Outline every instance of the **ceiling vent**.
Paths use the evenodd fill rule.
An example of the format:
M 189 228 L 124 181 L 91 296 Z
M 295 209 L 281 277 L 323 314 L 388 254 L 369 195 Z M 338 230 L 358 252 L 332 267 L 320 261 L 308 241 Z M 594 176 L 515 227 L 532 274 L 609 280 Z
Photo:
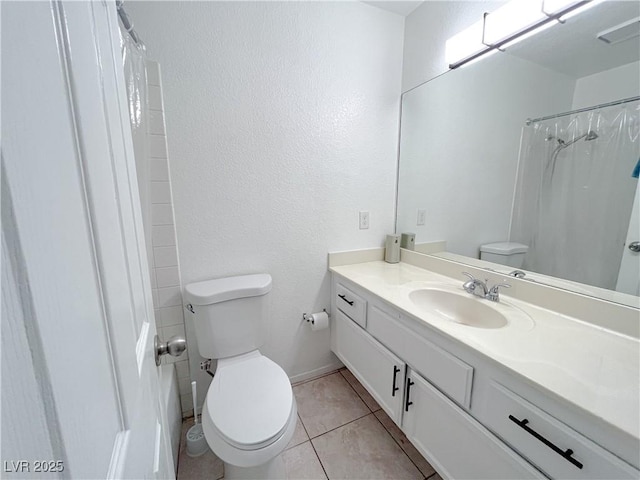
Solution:
M 612 45 L 640 36 L 640 17 L 624 22 L 618 25 L 603 31 L 597 34 L 597 38 L 608 44 Z

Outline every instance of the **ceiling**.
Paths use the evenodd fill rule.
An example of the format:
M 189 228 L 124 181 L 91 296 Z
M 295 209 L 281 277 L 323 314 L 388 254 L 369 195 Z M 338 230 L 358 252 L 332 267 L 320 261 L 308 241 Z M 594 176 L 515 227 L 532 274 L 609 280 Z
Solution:
M 421 5 L 425 1 L 391 0 L 387 0 L 385 1 L 364 1 L 362 2 L 382 9 L 391 12 L 402 15 L 406 17 L 408 15 Z
M 606 1 L 574 17 L 567 19 L 565 24 L 556 25 L 507 49 L 507 53 L 533 62 L 562 73 L 578 78 L 640 60 L 640 36 L 614 44 L 608 44 L 596 38 L 598 33 L 640 16 L 640 1 Z

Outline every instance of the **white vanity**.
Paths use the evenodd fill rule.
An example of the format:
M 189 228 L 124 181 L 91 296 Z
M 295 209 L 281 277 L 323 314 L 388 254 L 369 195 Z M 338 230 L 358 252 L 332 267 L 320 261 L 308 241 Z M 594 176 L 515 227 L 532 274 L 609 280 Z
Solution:
M 640 345 L 635 330 L 633 309 L 576 298 L 574 310 L 591 309 L 595 316 L 618 315 L 625 334 L 549 309 L 559 296 L 572 294 L 512 279 L 512 288 L 497 303 L 471 296 L 461 288 L 466 279 L 461 272 L 471 270 L 452 262 L 403 251 L 403 262 L 391 265 L 376 259 L 379 252 L 329 259 L 332 275 L 331 348 L 431 464 L 446 478 L 503 479 L 550 478 L 606 479 L 640 478 Z M 536 296 L 549 297 L 548 301 L 530 302 Z M 484 272 L 471 268 L 472 275 L 479 276 Z M 414 265 L 426 261 L 428 269 Z M 500 276 L 489 275 L 494 283 Z

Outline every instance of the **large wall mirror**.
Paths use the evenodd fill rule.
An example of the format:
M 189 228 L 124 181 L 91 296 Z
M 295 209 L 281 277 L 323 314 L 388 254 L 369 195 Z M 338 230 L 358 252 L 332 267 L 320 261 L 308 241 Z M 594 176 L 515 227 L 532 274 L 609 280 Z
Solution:
M 396 231 L 416 233 L 416 244 L 445 241 L 447 250 L 440 255 L 477 265 L 485 246 L 504 241 L 512 243 L 504 252 L 520 250 L 512 244 L 527 246 L 521 268 L 528 279 L 638 307 L 639 303 L 640 253 L 633 251 L 634 242 L 640 242 L 640 196 L 637 179 L 640 159 L 640 39 L 638 35 L 640 1 L 604 1 L 585 12 L 473 64 L 443 74 L 403 94 Z M 506 274 L 515 269 L 512 265 L 480 264 Z

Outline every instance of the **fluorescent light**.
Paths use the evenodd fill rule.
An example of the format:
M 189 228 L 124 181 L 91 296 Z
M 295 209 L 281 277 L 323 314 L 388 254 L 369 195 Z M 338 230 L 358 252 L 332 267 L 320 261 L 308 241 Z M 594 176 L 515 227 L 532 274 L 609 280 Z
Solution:
M 453 65 L 470 58 L 488 49 L 482 42 L 483 21 L 481 20 L 459 33 L 452 37 L 446 42 L 445 56 L 446 64 Z
M 548 18 L 541 10 L 541 3 L 529 0 L 514 0 L 504 5 L 494 12 L 487 14 L 485 18 L 484 42 L 490 45 L 495 45 L 523 31 Z
M 470 58 L 488 48 L 482 42 L 483 21 L 482 20 L 472 25 L 458 34 L 450 38 L 446 43 L 445 58 L 448 64 L 454 64 L 460 61 Z
M 500 50 L 496 49 L 489 49 L 484 53 L 480 56 L 478 56 L 475 58 L 466 62 L 459 67 L 461 68 L 465 68 L 478 62 L 485 59 L 490 57 L 494 54 L 500 52 Z
M 483 19 L 449 39 L 446 43 L 445 58 L 451 69 L 456 68 L 468 62 L 484 57 L 488 53 L 516 43 L 550 27 L 567 18 L 594 6 L 604 0 L 512 0 L 504 5 L 494 12 L 485 14 Z

